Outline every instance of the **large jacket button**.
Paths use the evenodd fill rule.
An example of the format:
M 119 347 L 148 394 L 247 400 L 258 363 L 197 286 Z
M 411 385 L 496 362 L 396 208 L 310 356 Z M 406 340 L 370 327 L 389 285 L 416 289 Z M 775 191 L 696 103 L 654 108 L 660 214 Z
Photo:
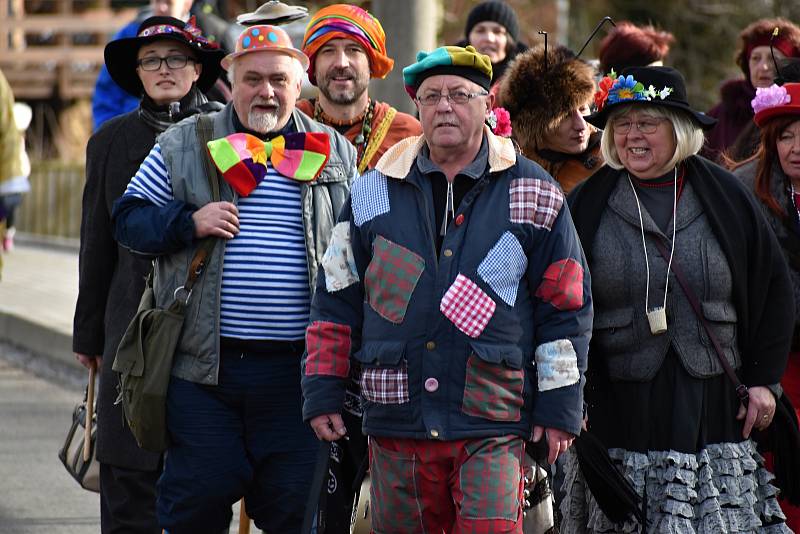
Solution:
M 425 346 L 427 350 L 432 351 L 436 348 L 436 343 L 433 341 L 428 341 Z
M 438 390 L 439 384 L 437 379 L 432 377 L 425 380 L 424 385 L 425 390 L 431 393 L 432 393 Z

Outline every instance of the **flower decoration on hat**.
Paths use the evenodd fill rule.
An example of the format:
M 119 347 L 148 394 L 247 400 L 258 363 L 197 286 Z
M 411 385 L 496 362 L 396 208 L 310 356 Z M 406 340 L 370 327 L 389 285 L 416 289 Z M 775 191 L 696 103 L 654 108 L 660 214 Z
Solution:
M 183 28 L 167 24 L 161 24 L 148 27 L 141 31 L 137 37 L 151 37 L 159 35 L 175 34 L 180 35 L 186 39 L 190 44 L 201 48 L 214 49 L 219 49 L 219 43 L 212 42 L 203 36 L 201 30 L 197 27 L 195 16 L 192 16 L 188 22 L 186 22 Z
M 608 97 L 609 92 L 617 78 L 616 72 L 612 69 L 610 73 L 602 78 L 599 84 L 599 89 L 594 96 L 594 101 L 597 111 L 600 111 L 603 107 Z
M 602 110 L 606 104 L 615 104 L 630 101 L 652 101 L 657 99 L 664 100 L 668 98 L 673 92 L 673 88 L 668 86 L 658 89 L 651 85 L 646 88 L 631 75 L 617 77 L 613 70 L 609 74 L 600 81 L 600 88 L 594 98 L 596 106 L 598 111 Z
M 512 127 L 510 118 L 510 114 L 504 107 L 496 107 L 491 110 L 486 122 L 494 134 L 503 137 L 510 137 L 512 133 Z
M 765 109 L 791 103 L 791 97 L 785 87 L 773 84 L 772 86 L 764 88 L 757 88 L 755 97 L 751 101 L 751 106 L 755 113 L 758 113 Z

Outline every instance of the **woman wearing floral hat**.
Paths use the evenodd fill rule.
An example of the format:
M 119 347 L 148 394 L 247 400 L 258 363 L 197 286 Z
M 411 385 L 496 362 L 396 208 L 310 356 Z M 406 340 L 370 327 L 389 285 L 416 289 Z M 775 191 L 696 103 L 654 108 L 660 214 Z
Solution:
M 769 427 L 776 410 L 775 389 L 784 370 L 794 323 L 791 284 L 779 246 L 756 203 L 735 176 L 697 155 L 703 143 L 703 132 L 716 121 L 689 107 L 683 76 L 668 67 L 634 67 L 601 81 L 597 112 L 587 119 L 603 131 L 601 146 L 606 165 L 572 192 L 569 205 L 591 269 L 595 313 L 585 396 L 588 406 L 588 431 L 602 443 L 616 469 L 626 478 L 641 501 L 639 517 L 612 522 L 600 506 L 604 496 L 588 483 L 586 463 L 570 462 L 566 477 L 567 496 L 562 505 L 565 532 L 789 532 L 775 496 L 777 491 L 750 434 Z
M 796 406 L 800 399 L 800 323 L 796 314 L 800 306 L 800 83 L 788 83 L 782 86 L 774 85 L 768 88 L 759 89 L 751 104 L 755 113 L 754 122 L 760 128 L 761 140 L 756 154 L 736 167 L 734 172 L 756 196 L 780 244 L 790 272 L 795 310 L 795 321 L 791 348 L 786 371 L 781 381 L 784 391 Z M 782 501 L 781 504 L 787 516 L 787 524 L 794 530 L 800 530 L 800 508 Z
M 204 38 L 196 26 L 172 17 L 158 16 L 143 20 L 135 37 L 112 41 L 105 47 L 105 64 L 114 81 L 129 93 L 140 99 L 138 109 L 105 122 L 88 142 L 81 231 L 79 291 L 74 320 L 73 349 L 78 360 L 88 368 L 97 367 L 101 374 L 97 408 L 97 456 L 100 463 L 101 491 L 101 527 L 103 533 L 115 532 L 160 533 L 155 514 L 155 484 L 161 471 L 160 455 L 140 449 L 123 421 L 122 406 L 115 403 L 117 379 L 111 367 L 120 339 L 137 309 L 151 263 L 119 246 L 113 238 L 110 217 L 113 202 L 123 194 L 128 183 L 154 145 L 156 136 L 181 119 L 196 113 L 221 108 L 218 103 L 208 103 L 203 93 L 213 85 L 221 71 L 220 62 L 225 53 Z
M 773 57 L 779 62 L 786 58 L 800 57 L 800 27 L 782 17 L 770 19 L 760 19 L 747 26 L 739 35 L 739 46 L 735 56 L 736 62 L 744 74 L 744 78 L 725 81 L 720 90 L 720 101 L 707 113 L 718 120 L 717 125 L 706 132 L 707 145 L 704 149 L 704 155 L 722 161 L 722 152 L 734 160 L 741 160 L 753 155 L 758 145 L 758 132 L 752 120 L 753 114 L 750 104 L 758 88 L 765 88 L 772 85 L 777 74 Z M 778 28 L 778 35 L 773 37 L 773 31 Z

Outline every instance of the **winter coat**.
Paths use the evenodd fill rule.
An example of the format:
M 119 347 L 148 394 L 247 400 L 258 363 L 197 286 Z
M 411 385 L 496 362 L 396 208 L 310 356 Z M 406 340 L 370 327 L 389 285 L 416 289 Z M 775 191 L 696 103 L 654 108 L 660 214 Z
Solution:
M 303 368 L 304 419 L 342 411 L 346 381 L 351 369 L 360 376 L 361 393 L 365 401 L 363 429 L 367 435 L 423 439 L 445 440 L 513 434 L 529 438 L 533 425 L 556 428 L 575 434 L 580 433 L 583 381 L 592 315 L 589 276 L 560 187 L 538 166 L 515 153 L 511 140 L 494 136 L 487 128 L 488 164 L 460 204 L 442 242 L 440 254 L 435 249 L 439 225 L 434 222 L 431 182 L 421 160 L 425 137 L 408 138 L 388 150 L 375 169 L 356 179 L 322 264 L 306 337 L 307 352 Z M 426 157 L 425 168 L 435 166 Z
M 84 354 L 103 356 L 97 403 L 98 428 L 97 455 L 101 462 L 132 469 L 153 470 L 157 468 L 160 455 L 139 449 L 124 421 L 121 405 L 115 405 L 117 377 L 111 368 L 120 339 L 137 309 L 144 287 L 144 279 L 150 268 L 150 261 L 133 255 L 114 240 L 111 222 L 112 204 L 122 193 L 155 142 L 156 133 L 139 118 L 137 110 L 110 120 L 91 137 L 87 146 L 86 181 L 83 196 L 80 261 L 80 283 L 73 328 L 73 351 Z
M 706 144 L 703 151 L 703 156 L 718 162 L 722 152 L 732 149 L 744 131 L 749 129 L 751 124 L 754 128 L 753 118 L 754 114 L 750 102 L 755 96 L 755 90 L 748 80 L 742 79 L 725 81 L 720 91 L 721 101 L 708 111 L 708 115 L 717 119 L 717 124 L 710 130 L 706 132 Z M 755 153 L 751 145 L 748 154 L 741 156 L 749 150 L 743 146 L 737 148 L 738 153 L 734 159 L 744 159 Z M 752 144 L 751 140 L 743 144 Z
M 791 198 L 791 190 L 788 179 L 777 161 L 773 166 L 770 192 L 779 204 L 786 211 L 787 217 L 781 217 L 762 203 L 760 204 L 767 219 L 780 244 L 789 268 L 789 272 L 792 282 L 795 311 L 795 321 L 793 350 L 800 350 L 800 223 L 798 219 L 797 211 Z M 736 169 L 733 173 L 741 179 L 748 189 L 755 192 L 755 178 L 757 170 L 758 161 L 754 160 Z

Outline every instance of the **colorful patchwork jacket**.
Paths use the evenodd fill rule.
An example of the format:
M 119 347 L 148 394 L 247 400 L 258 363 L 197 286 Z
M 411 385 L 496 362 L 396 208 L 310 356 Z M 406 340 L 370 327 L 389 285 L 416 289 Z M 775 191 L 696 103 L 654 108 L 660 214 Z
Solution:
M 425 143 L 424 137 L 411 137 L 390 148 L 375 168 L 353 182 L 350 199 L 343 208 L 321 266 L 306 337 L 307 351 L 303 367 L 304 419 L 342 411 L 348 377 L 358 379 L 365 409 L 363 427 L 366 435 L 445 440 L 512 434 L 529 437 L 534 424 L 579 434 L 582 415 L 583 378 L 592 326 L 590 283 L 583 253 L 560 188 L 539 166 L 516 154 L 510 141 L 487 132 L 489 168 L 461 202 L 437 256 L 432 194 L 429 179 L 418 170 L 415 159 Z

